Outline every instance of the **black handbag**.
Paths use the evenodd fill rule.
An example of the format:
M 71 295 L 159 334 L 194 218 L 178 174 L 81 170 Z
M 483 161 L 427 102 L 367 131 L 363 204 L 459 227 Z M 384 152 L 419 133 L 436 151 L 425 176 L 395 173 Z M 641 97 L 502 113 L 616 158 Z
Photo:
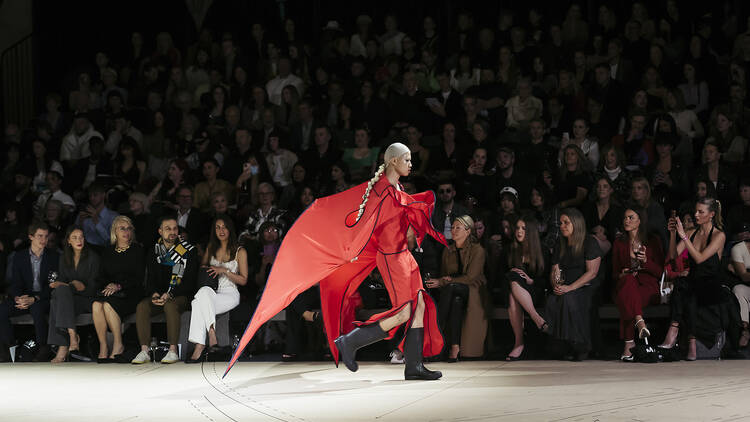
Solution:
M 210 267 L 201 267 L 198 269 L 197 280 L 197 289 L 207 286 L 213 289 L 214 291 L 218 290 L 218 279 L 215 275 L 211 275 L 208 271 Z

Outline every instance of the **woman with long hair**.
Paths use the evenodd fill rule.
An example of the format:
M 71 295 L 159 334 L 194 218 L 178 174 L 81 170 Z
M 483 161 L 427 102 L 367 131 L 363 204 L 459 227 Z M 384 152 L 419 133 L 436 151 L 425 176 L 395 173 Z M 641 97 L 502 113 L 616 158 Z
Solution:
M 560 242 L 552 257 L 551 290 L 547 297 L 545 315 L 549 324 L 551 336 L 556 340 L 563 343 L 562 355 L 572 355 L 574 360 L 582 360 L 591 348 L 590 310 L 592 295 L 595 290 L 592 286 L 596 283 L 602 255 L 598 242 L 587 234 L 585 221 L 580 211 L 574 208 L 565 208 L 560 213 Z
M 370 181 L 338 194 L 315 201 L 289 230 L 279 251 L 259 305 L 230 362 L 228 371 L 253 336 L 262 325 L 290 303 L 299 294 L 315 284 L 320 283 L 323 318 L 334 361 L 341 359 L 350 370 L 357 371 L 356 350 L 380 340 L 393 337 L 400 326 L 406 323 L 403 345 L 406 366 L 404 373 L 406 379 L 436 380 L 443 375 L 438 371 L 430 371 L 423 366 L 423 356 L 435 356 L 443 349 L 443 341 L 437 324 L 435 304 L 429 295 L 425 295 L 419 269 L 407 246 L 407 230 L 413 228 L 419 245 L 427 233 L 445 245 L 444 236 L 435 230 L 428 216 L 432 214 L 435 198 L 432 192 L 410 195 L 404 192 L 399 179 L 408 175 L 411 169 L 411 153 L 405 145 L 395 142 L 386 149 L 383 163 Z M 348 298 L 375 266 L 379 268 L 393 307 L 358 324 L 356 329 L 344 334 L 354 321 L 354 305 Z M 299 253 L 304 253 L 307 258 L 299 261 Z
M 557 199 L 559 208 L 574 207 L 580 206 L 584 203 L 589 191 L 590 186 L 589 173 L 585 170 L 586 164 L 586 158 L 581 148 L 573 144 L 569 144 L 563 150 L 562 161 L 560 169 L 560 180 L 555 188 L 555 192 Z
M 659 347 L 663 349 L 672 349 L 677 343 L 680 332 L 688 338 L 688 347 L 686 360 L 692 361 L 697 359 L 696 343 L 698 307 L 721 303 L 723 290 L 721 276 L 721 256 L 726 238 L 723 228 L 721 213 L 721 204 L 717 199 L 707 197 L 696 202 L 694 215 L 696 228 L 686 232 L 680 219 L 671 217 L 668 224 L 669 236 L 668 258 L 673 260 L 686 249 L 688 249 L 690 270 L 687 277 L 676 280 L 671 298 L 672 320 L 664 341 Z
M 542 296 L 546 285 L 545 281 L 546 265 L 549 261 L 542 249 L 539 237 L 539 231 L 537 223 L 531 216 L 523 216 L 516 222 L 513 239 L 507 256 L 509 272 L 505 273 L 505 278 L 510 285 L 508 313 L 515 340 L 514 346 L 506 358 L 507 361 L 514 361 L 522 359 L 525 349 L 523 334 L 524 328 L 524 311 L 528 313 L 536 327 L 543 332 L 549 332 L 549 326 L 542 316 L 536 311 L 535 304 Z
M 144 181 L 146 174 L 146 169 L 147 165 L 143 158 L 137 143 L 133 138 L 127 136 L 122 139 L 119 145 L 117 156 L 115 158 L 116 165 L 115 170 L 116 175 L 120 176 L 127 186 L 131 189 Z
M 748 145 L 748 140 L 740 135 L 735 121 L 736 119 L 728 110 L 719 108 L 712 120 L 709 132 L 709 136 L 706 142 L 713 142 L 718 145 L 722 160 L 727 163 L 734 164 L 739 164 L 744 162 Z
M 90 312 L 96 287 L 96 281 L 99 271 L 99 257 L 87 247 L 82 229 L 72 226 L 67 230 L 64 240 L 63 253 L 60 259 L 58 279 L 49 285 L 52 290 L 50 303 L 48 343 L 60 346 L 52 363 L 58 363 L 66 361 L 68 357 L 79 351 L 80 338 L 77 332 L 75 320 L 78 314 Z
M 121 324 L 124 317 L 135 312 L 135 308 L 142 297 L 142 289 L 145 271 L 144 250 L 136 242 L 133 223 L 128 217 L 118 216 L 113 221 L 110 231 L 110 238 L 111 246 L 104 249 L 101 258 L 100 270 L 97 279 L 97 296 L 92 303 L 92 317 L 99 342 L 99 352 L 97 362 L 101 363 L 120 362 L 127 362 L 122 357 L 124 350 Z M 108 329 L 112 332 L 114 338 L 111 353 L 109 353 L 106 333 Z
M 484 271 L 486 252 L 477 241 L 473 219 L 466 214 L 455 219 L 451 228 L 452 244 L 443 250 L 441 268 L 441 277 L 424 280 L 427 288 L 440 288 L 439 295 L 438 316 L 442 330 L 448 339 L 445 345 L 449 347 L 447 355 L 448 362 L 457 362 L 460 352 L 465 357 L 478 358 L 484 354 L 484 342 L 487 330 L 487 317 L 484 305 L 487 298 L 486 285 L 487 281 Z
M 620 335 L 624 342 L 624 349 L 621 357 L 621 361 L 633 361 L 633 355 L 631 350 L 635 345 L 635 336 L 640 339 L 650 336 L 650 332 L 647 327 L 643 315 L 643 307 L 659 303 L 660 296 L 659 287 L 659 280 L 664 269 L 664 254 L 660 239 L 656 236 L 649 234 L 647 228 L 647 216 L 644 209 L 634 204 L 626 206 L 622 223 L 625 233 L 614 242 L 612 255 L 613 267 L 613 275 L 617 278 L 615 286 L 615 299 L 620 315 Z
M 190 173 L 188 164 L 183 159 L 179 158 L 171 161 L 167 169 L 167 176 L 155 186 L 149 195 L 149 203 L 173 210 L 177 210 L 177 193 L 180 187 L 190 184 Z M 156 215 L 160 210 L 153 210 Z
M 215 328 L 216 315 L 227 312 L 239 305 L 240 297 L 237 285 L 244 286 L 248 279 L 248 259 L 246 250 L 239 246 L 232 219 L 225 215 L 219 215 L 213 220 L 211 233 L 205 253 L 202 260 L 202 264 L 211 277 L 218 277 L 218 286 L 216 290 L 208 286 L 203 286 L 198 289 L 191 304 L 192 310 L 188 340 L 195 345 L 192 355 L 185 363 L 198 363 L 204 358 L 207 351 L 218 344 Z M 208 343 L 205 341 L 208 334 Z

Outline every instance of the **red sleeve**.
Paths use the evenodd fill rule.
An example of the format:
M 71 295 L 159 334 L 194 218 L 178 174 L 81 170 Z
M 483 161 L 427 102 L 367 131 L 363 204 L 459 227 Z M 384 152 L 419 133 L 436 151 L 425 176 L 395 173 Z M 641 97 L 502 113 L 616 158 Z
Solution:
M 435 194 L 431 190 L 413 195 L 409 195 L 398 191 L 400 203 L 407 207 L 407 217 L 409 222 L 414 230 L 418 245 L 421 245 L 426 235 L 429 235 L 447 247 L 446 239 L 443 234 L 437 231 L 432 224 L 432 214 L 434 210 L 435 198 Z
M 623 249 L 627 250 L 627 244 L 619 239 L 616 239 L 613 246 L 612 258 L 613 268 L 613 278 L 617 278 L 624 268 L 626 268 L 626 261 L 623 260 Z
M 647 260 L 642 271 L 647 273 L 658 279 L 661 275 L 664 269 L 664 255 L 660 239 L 652 237 L 649 241 L 649 244 L 646 249 Z

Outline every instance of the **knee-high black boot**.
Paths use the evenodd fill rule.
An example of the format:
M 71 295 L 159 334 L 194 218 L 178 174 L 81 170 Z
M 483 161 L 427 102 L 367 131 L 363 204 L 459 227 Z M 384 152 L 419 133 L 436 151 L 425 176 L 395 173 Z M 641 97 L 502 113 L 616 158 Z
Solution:
M 442 377 L 441 371 L 431 371 L 424 367 L 423 362 L 423 350 L 424 328 L 411 328 L 407 330 L 404 346 L 405 372 L 405 380 L 436 380 Z
M 334 342 L 339 352 L 340 361 L 344 363 L 348 369 L 355 373 L 358 369 L 358 365 L 356 361 L 356 351 L 361 348 L 368 345 L 383 339 L 387 336 L 387 332 L 382 329 L 379 323 L 375 323 L 361 328 L 356 328 L 347 334 L 339 336 Z

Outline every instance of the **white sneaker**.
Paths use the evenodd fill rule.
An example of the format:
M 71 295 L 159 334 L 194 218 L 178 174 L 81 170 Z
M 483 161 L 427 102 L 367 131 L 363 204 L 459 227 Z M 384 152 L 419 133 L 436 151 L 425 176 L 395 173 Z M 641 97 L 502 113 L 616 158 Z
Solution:
M 404 358 L 403 354 L 400 350 L 396 349 L 390 353 L 391 360 L 390 360 L 392 364 L 403 364 L 404 362 Z
M 133 364 L 141 364 L 146 363 L 151 361 L 150 354 L 146 351 L 140 351 L 136 356 L 131 362 Z
M 161 363 L 164 364 L 171 364 L 179 361 L 180 359 L 177 353 L 176 353 L 172 351 L 168 351 L 168 353 L 161 359 Z

